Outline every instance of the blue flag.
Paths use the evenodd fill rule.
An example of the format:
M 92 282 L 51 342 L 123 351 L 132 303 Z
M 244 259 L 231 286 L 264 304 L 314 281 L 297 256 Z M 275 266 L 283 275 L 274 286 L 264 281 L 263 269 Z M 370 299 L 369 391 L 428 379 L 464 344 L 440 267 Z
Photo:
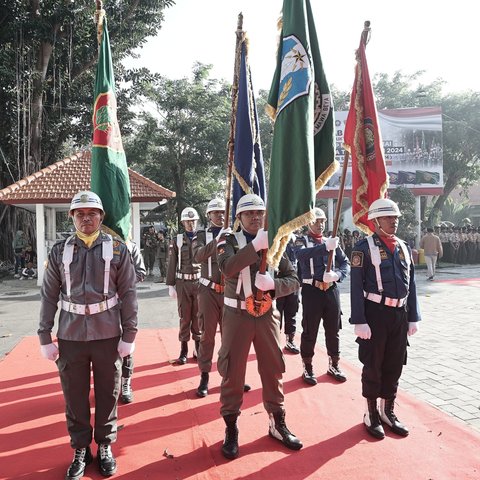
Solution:
M 239 73 L 238 88 L 235 116 L 235 127 L 234 148 L 232 212 L 232 223 L 235 223 L 236 205 L 242 196 L 249 193 L 254 193 L 258 195 L 265 201 L 265 180 L 263 156 L 261 151 L 259 125 L 256 105 L 252 85 L 250 68 L 248 62 L 248 50 L 245 37 L 241 46 L 240 69 Z

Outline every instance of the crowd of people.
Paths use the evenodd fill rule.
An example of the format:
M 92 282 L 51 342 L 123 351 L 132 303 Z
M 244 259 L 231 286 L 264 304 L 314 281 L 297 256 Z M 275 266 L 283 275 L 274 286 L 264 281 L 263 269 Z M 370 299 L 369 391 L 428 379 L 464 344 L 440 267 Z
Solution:
M 351 274 L 352 323 L 357 337 L 359 358 L 363 365 L 361 383 L 366 405 L 363 420 L 367 433 L 378 439 L 385 437 L 384 425 L 400 436 L 408 436 L 409 430 L 396 416 L 394 410 L 398 384 L 406 356 L 407 338 L 416 332 L 420 315 L 416 295 L 414 263 L 410 246 L 395 236 L 401 212 L 392 200 L 380 199 L 370 205 L 369 218 L 375 225 L 375 233 L 354 243 L 344 234 L 342 249 L 340 238 L 324 235 L 327 218 L 323 209 L 315 208 L 315 219 L 301 231 L 293 234 L 276 270 L 263 261 L 268 245 L 268 232 L 264 229 L 266 208 L 262 198 L 247 193 L 236 204 L 237 231 L 224 226 L 225 203 L 218 198 L 209 202 L 206 213 L 209 223 L 205 229 L 198 229 L 199 213 L 190 206 L 181 211 L 182 232 L 169 242 L 165 278 L 170 297 L 176 301 L 178 309 L 180 354 L 171 364 L 181 366 L 188 362 L 190 340 L 194 341 L 193 356 L 198 365 L 200 381 L 196 393 L 200 399 L 208 395 L 217 329 L 221 332 L 217 366 L 221 378 L 219 411 L 225 423 L 225 435 L 221 451 L 228 460 L 239 456 L 239 420 L 244 394 L 250 389 L 245 378 L 250 349 L 254 347 L 262 388 L 263 405 L 268 417 L 267 434 L 288 449 L 300 450 L 304 443 L 287 427 L 285 398 L 282 377 L 287 367 L 282 350 L 302 357 L 303 368 L 299 375 L 310 389 L 318 383 L 314 371 L 315 343 L 322 322 L 327 353 L 326 372 L 340 384 L 348 380 L 340 365 L 339 331 L 342 327 L 340 297 L 337 285 Z M 145 266 L 136 244 L 122 241 L 103 232 L 101 227 L 105 212 L 100 198 L 94 192 L 79 192 L 72 200 L 69 214 L 75 226 L 75 233 L 54 245 L 49 255 L 42 286 L 40 320 L 38 332 L 42 356 L 57 363 L 66 406 L 66 421 L 74 456 L 65 476 L 67 480 L 80 479 L 93 459 L 92 440 L 97 444 L 97 462 L 100 473 L 107 477 L 116 473 L 118 464 L 111 448 L 117 437 L 118 401 L 133 402 L 131 383 L 138 311 L 136 284 L 152 271 L 159 248 L 159 234 L 149 227 L 144 238 Z M 295 344 L 296 316 L 300 300 L 303 308 L 300 346 Z M 91 426 L 89 393 L 91 370 L 95 395 L 94 422 Z M 53 332 L 58 304 L 60 308 L 55 342 Z M 282 328 L 285 336 L 284 350 L 281 339 Z

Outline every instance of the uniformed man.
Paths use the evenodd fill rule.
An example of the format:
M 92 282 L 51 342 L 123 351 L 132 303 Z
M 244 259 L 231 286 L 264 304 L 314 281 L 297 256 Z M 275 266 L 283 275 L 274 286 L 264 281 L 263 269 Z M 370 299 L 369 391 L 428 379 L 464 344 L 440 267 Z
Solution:
M 250 347 L 253 342 L 257 358 L 258 368 L 261 379 L 264 406 L 269 415 L 269 435 L 280 441 L 287 447 L 294 450 L 302 448 L 300 440 L 288 430 L 285 421 L 284 399 L 282 377 L 285 367 L 281 350 L 278 314 L 269 300 L 274 297 L 284 296 L 298 289 L 300 284 L 291 264 L 285 255 L 282 259 L 275 280 L 270 273 L 259 274 L 260 259 L 259 251 L 268 248 L 268 235 L 264 228 L 265 203 L 258 195 L 248 194 L 238 200 L 236 215 L 242 229 L 234 234 L 227 235 L 217 242 L 217 258 L 219 267 L 225 278 L 225 287 L 222 341 L 218 359 L 218 370 L 222 377 L 220 400 L 221 404 L 220 412 L 226 424 L 225 439 L 222 448 L 223 455 L 230 460 L 239 455 L 237 420 L 243 400 L 245 374 Z M 264 292 L 262 301 L 258 304 L 253 300 L 258 290 Z
M 211 226 L 207 230 L 199 231 L 193 243 L 194 262 L 201 263 L 201 276 L 199 280 L 198 302 L 199 324 L 201 335 L 197 361 L 201 376 L 200 383 L 196 393 L 198 397 L 205 397 L 208 393 L 209 374 L 211 370 L 216 331 L 219 325 L 221 330 L 221 323 L 223 312 L 223 300 L 224 286 L 222 276 L 218 267 L 216 255 L 217 241 L 220 236 L 224 220 L 225 202 L 221 199 L 215 198 L 208 203 L 206 213 Z
M 153 272 L 157 250 L 158 242 L 157 234 L 153 225 L 148 228 L 147 232 L 143 236 L 143 245 L 144 243 L 143 253 L 147 276 L 153 275 Z
M 317 379 L 313 369 L 312 361 L 315 354 L 315 345 L 321 320 L 323 319 L 323 326 L 325 333 L 325 341 L 329 362 L 327 373 L 340 383 L 346 381 L 346 376 L 339 366 L 340 352 L 339 332 L 341 324 L 340 294 L 336 283 L 343 281 L 350 271 L 349 261 L 342 249 L 338 245 L 339 241 L 338 237 L 333 237 L 324 238 L 323 234 L 325 229 L 326 216 L 323 210 L 315 207 L 315 221 L 309 225 L 305 237 L 297 239 L 295 249 L 302 286 L 302 304 L 303 310 L 301 343 L 300 348 L 304 369 L 302 376 L 303 380 L 310 385 L 317 385 Z M 329 252 L 334 250 L 334 259 L 331 272 L 326 271 Z
M 407 337 L 416 333 L 418 322 L 421 318 L 417 300 L 414 267 L 411 250 L 408 244 L 395 236 L 401 214 L 396 203 L 388 199 L 377 199 L 370 205 L 367 218 L 375 223 L 375 233 L 357 243 L 352 253 L 351 290 L 351 323 L 355 325 L 355 332 L 359 349 L 359 360 L 363 363 L 362 378 L 362 394 L 366 401 L 366 410 L 364 416 L 364 423 L 367 431 L 376 438 L 381 439 L 385 436 L 382 421 L 396 434 L 407 436 L 410 430 L 398 420 L 394 412 L 394 408 L 399 379 L 406 359 L 407 345 Z M 380 412 L 376 403 L 380 397 Z
M 180 365 L 186 364 L 188 353 L 188 343 L 191 335 L 195 343 L 193 355 L 196 359 L 201 333 L 198 320 L 198 290 L 200 274 L 200 263 L 194 261 L 192 246 L 197 234 L 197 222 L 199 218 L 197 211 L 193 208 L 187 207 L 181 211 L 181 222 L 184 228 L 185 232 L 177 235 L 170 244 L 166 284 L 169 288 L 169 296 L 177 301 L 180 322 L 179 335 L 181 346 L 179 357 L 173 363 Z
M 110 476 L 116 472 L 117 465 L 110 446 L 117 438 L 117 406 L 120 388 L 122 358 L 132 353 L 137 329 L 137 315 L 136 278 L 132 259 L 125 244 L 100 231 L 100 226 L 104 216 L 104 210 L 100 198 L 93 192 L 86 191 L 77 193 L 72 199 L 69 214 L 73 219 L 76 231 L 72 236 L 54 245 L 50 253 L 41 291 L 41 312 L 38 332 L 42 356 L 50 360 L 56 359 L 66 405 L 66 416 L 71 445 L 75 450 L 73 461 L 67 471 L 66 480 L 77 479 L 83 476 L 86 466 L 93 461 L 90 445 L 93 436 L 98 446 L 97 458 L 101 475 Z M 91 370 L 93 374 L 95 397 L 95 414 L 94 429 L 90 424 L 90 404 L 89 399 Z M 52 330 L 59 300 L 61 308 L 57 329 L 58 346 L 52 342 Z
M 165 281 L 167 264 L 168 245 L 168 241 L 166 239 L 163 231 L 159 231 L 157 236 L 158 240 L 157 253 L 160 272 L 160 277 L 157 283 L 161 283 Z
M 123 404 L 128 404 L 133 402 L 133 391 L 131 383 L 132 377 L 133 376 L 134 362 L 133 354 L 123 357 L 122 367 L 121 392 L 120 399 Z M 140 251 L 137 244 L 130 240 L 125 243 L 131 255 L 135 270 L 137 282 L 143 282 L 146 276 L 146 268 Z

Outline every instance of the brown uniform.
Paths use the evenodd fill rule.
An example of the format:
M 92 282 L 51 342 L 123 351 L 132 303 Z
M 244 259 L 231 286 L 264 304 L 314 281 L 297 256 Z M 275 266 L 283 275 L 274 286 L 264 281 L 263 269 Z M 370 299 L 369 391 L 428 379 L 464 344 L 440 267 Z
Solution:
M 222 276 L 217 263 L 216 252 L 217 242 L 212 234 L 213 238 L 207 242 L 207 232 L 211 234 L 212 230 L 211 228 L 206 231 L 199 231 L 192 245 L 194 256 L 194 261 L 201 263 L 201 275 L 198 296 L 199 327 L 201 331 L 200 345 L 197 359 L 199 368 L 201 372 L 211 372 L 213 354 L 215 342 L 215 337 L 218 325 L 222 328 L 221 324 L 224 304 L 223 297 L 224 288 L 222 284 Z
M 66 404 L 67 425 L 73 448 L 83 448 L 90 445 L 92 438 L 89 397 L 90 385 L 90 373 L 93 369 L 95 396 L 95 426 L 94 437 L 97 444 L 107 444 L 115 441 L 117 432 L 117 404 L 120 387 L 122 360 L 118 353 L 117 348 L 120 337 L 127 343 L 133 343 L 137 332 L 137 313 L 136 276 L 130 253 L 124 243 L 113 240 L 113 258 L 110 265 L 108 299 L 118 297 L 118 304 L 95 314 L 80 314 L 60 309 L 57 334 L 59 351 L 57 363 Z M 109 238 L 102 232 L 89 249 L 76 235 L 68 241 L 74 243 L 73 260 L 70 265 L 71 303 L 83 306 L 97 304 L 103 300 L 105 262 L 102 253 L 102 243 Z M 52 344 L 52 333 L 59 298 L 68 303 L 65 273 L 62 258 L 66 240 L 54 245 L 50 253 L 41 291 L 41 307 L 38 333 L 41 345 Z
M 178 261 L 179 255 L 179 249 L 177 245 L 177 237 L 173 238 L 169 248 L 169 255 L 167 273 L 166 285 L 172 286 L 176 286 L 178 311 L 180 321 L 179 338 L 180 342 L 189 342 L 190 334 L 195 341 L 199 341 L 201 334 L 198 321 L 198 280 L 200 277 L 200 264 L 195 262 L 193 258 L 192 242 L 195 240 L 196 232 L 191 241 L 187 234 L 183 232 L 180 254 L 180 266 Z
M 260 257 L 251 243 L 240 249 L 235 235 L 228 235 L 218 243 L 217 258 L 220 269 L 225 277 L 225 301 L 223 321 L 222 341 L 218 361 L 218 370 L 222 377 L 220 401 L 222 416 L 239 414 L 243 398 L 243 391 L 248 355 L 252 342 L 255 349 L 261 382 L 264 407 L 268 413 L 280 412 L 284 407 L 284 399 L 282 378 L 285 368 L 280 339 L 280 327 L 278 311 L 272 307 L 265 315 L 258 317 L 251 316 L 245 309 L 243 287 L 237 296 L 236 292 L 240 273 L 243 268 L 250 266 L 251 283 L 254 296 L 256 291 L 255 276 L 259 269 Z M 299 280 L 289 260 L 284 256 L 281 260 L 275 280 L 275 291 L 269 292 L 277 297 L 287 295 L 299 289 Z M 225 304 L 236 300 L 237 308 Z

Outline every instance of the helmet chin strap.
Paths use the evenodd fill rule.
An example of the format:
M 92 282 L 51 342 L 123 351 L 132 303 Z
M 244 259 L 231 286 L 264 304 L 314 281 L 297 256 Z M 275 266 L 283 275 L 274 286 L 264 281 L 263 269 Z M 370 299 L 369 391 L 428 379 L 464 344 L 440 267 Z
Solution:
M 377 227 L 383 234 L 385 236 L 389 238 L 395 238 L 395 234 L 390 234 L 384 231 L 382 227 L 380 227 L 380 225 L 377 219 L 374 219 L 374 221 Z

